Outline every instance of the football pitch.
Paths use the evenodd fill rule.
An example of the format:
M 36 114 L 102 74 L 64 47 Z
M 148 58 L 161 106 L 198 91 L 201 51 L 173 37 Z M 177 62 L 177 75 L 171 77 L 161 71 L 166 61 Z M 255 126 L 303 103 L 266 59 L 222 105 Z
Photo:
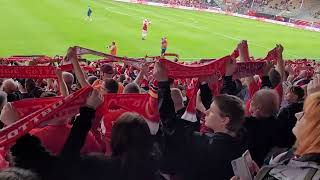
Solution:
M 281 43 L 285 48 L 285 58 L 320 58 L 320 33 L 307 31 L 288 27 L 234 17 L 204 12 L 165 8 L 119 2 L 107 0 L 0 0 L 0 15 L 1 19 L 0 32 L 0 57 L 15 55 L 31 55 L 40 54 L 52 56 L 65 54 L 68 47 L 76 45 L 107 52 L 107 46 L 113 41 L 117 42 L 119 56 L 139 57 L 147 55 L 160 55 L 161 36 L 168 37 L 168 52 L 179 54 L 182 59 L 215 58 L 230 54 L 240 40 L 247 39 L 250 47 L 250 54 L 256 57 L 264 57 L 268 50 L 272 49 L 277 43 Z M 142 21 L 146 18 L 151 20 L 147 40 L 141 40 Z M 85 21 L 88 5 L 92 10 L 92 21 Z

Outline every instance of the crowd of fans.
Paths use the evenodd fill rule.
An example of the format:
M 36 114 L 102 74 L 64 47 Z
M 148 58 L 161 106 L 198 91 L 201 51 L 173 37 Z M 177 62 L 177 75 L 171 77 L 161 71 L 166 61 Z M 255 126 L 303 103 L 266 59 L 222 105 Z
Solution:
M 289 11 L 294 10 L 300 7 L 296 7 L 297 3 L 296 3 L 292 0 L 262 0 L 258 0 L 254 2 L 259 5 L 258 6 L 262 7 L 266 7 L 277 10 L 284 10 Z M 303 1 L 299 0 L 299 4 L 303 3 L 301 2 Z
M 200 8 L 205 9 L 209 7 L 207 3 L 205 1 L 201 0 L 162 0 L 159 2 L 166 4 L 178 6 L 184 6 L 189 7 Z
M 320 18 L 320 10 L 314 13 L 314 18 Z
M 158 180 L 163 179 L 180 180 L 201 180 L 214 179 L 221 180 L 236 179 L 230 162 L 238 158 L 248 149 L 254 161 L 251 162 L 253 174 L 259 179 L 319 179 L 320 159 L 320 77 L 318 64 L 313 61 L 304 61 L 304 66 L 313 71 L 295 69 L 294 65 L 285 62 L 282 57 L 283 47 L 277 45 L 277 55 L 274 60 L 276 64 L 268 63 L 264 66 L 262 75 L 256 75 L 240 79 L 233 78 L 237 65 L 234 60 L 226 63 L 224 77 L 211 76 L 198 78 L 200 85 L 196 101 L 197 121 L 186 120 L 182 117 L 191 98 L 189 94 L 190 87 L 194 79 L 171 79 L 165 66 L 158 61 L 152 66 L 145 66 L 140 70 L 126 64 L 116 64 L 108 63 L 100 65 L 93 63 L 86 63 L 99 68 L 95 73 L 83 71 L 75 48 L 70 48 L 66 57 L 61 63 L 73 65 L 73 71 L 63 73 L 58 67 L 56 71 L 57 79 L 2 79 L 0 95 L 0 119 L 4 128 L 20 119 L 11 103 L 28 98 L 41 99 L 47 97 L 66 96 L 83 88 L 91 86 L 95 88 L 86 99 L 86 105 L 80 108 L 80 113 L 75 118 L 58 121 L 51 120 L 45 125 L 39 126 L 20 138 L 6 150 L 3 161 L 9 162 L 9 166 L 0 171 L 0 180 L 77 179 Z M 150 98 L 156 98 L 158 102 L 156 106 L 160 115 L 157 129 L 142 115 L 124 110 L 111 110 L 103 114 L 99 114 L 99 108 L 104 102 L 103 94 L 150 94 Z M 238 44 L 241 62 L 248 60 L 245 50 L 245 40 Z M 107 128 L 106 124 L 112 122 L 111 130 Z M 15 67 L 16 63 L 6 64 Z

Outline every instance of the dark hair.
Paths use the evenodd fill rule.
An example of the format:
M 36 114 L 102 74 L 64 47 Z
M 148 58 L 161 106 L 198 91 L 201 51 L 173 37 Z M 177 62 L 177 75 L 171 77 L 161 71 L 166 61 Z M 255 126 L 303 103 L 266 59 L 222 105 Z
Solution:
M 236 132 L 241 128 L 244 121 L 245 112 L 244 109 L 244 105 L 243 101 L 239 98 L 235 96 L 223 94 L 223 95 L 216 96 L 214 99 L 214 103 L 217 105 L 220 110 L 225 116 L 229 117 L 230 121 L 226 128 L 231 131 Z
M 7 94 L 3 91 L 0 91 L 0 106 L 4 103 L 7 98 Z M 1 108 L 0 110 L 1 112 Z
M 0 172 L 0 179 L 3 180 L 40 180 L 40 179 L 36 174 L 29 170 L 22 169 L 14 167 L 3 170 L 3 171 Z
M 95 76 L 89 76 L 88 79 L 89 84 L 92 85 L 98 78 Z
M 135 83 L 130 83 L 126 85 L 124 89 L 124 93 L 140 93 L 140 89 L 138 85 Z
M 26 79 L 25 83 L 25 87 L 28 92 L 32 91 L 36 86 L 36 84 L 34 80 L 32 79 Z
M 108 92 L 109 93 L 117 93 L 118 91 L 118 82 L 113 79 L 107 79 L 105 80 L 104 81 L 104 87 Z
M 112 129 L 111 141 L 112 157 L 121 160 L 121 168 L 123 173 L 124 179 L 155 179 L 158 169 L 158 165 L 157 161 L 159 156 L 155 150 L 149 128 L 143 117 L 135 113 L 127 112 L 120 116 L 113 126 Z
M 48 92 L 43 92 L 40 97 L 55 97 L 58 95 L 56 93 L 47 91 Z
M 119 78 L 119 80 L 122 84 L 126 78 L 124 74 L 121 74 Z
M 121 155 L 125 153 L 131 149 L 139 149 L 143 150 L 144 149 L 148 151 L 149 151 L 151 140 L 150 141 L 151 136 L 149 128 L 143 117 L 135 113 L 126 112 L 119 117 L 115 123 L 112 128 L 111 143 L 112 154 L 113 156 L 117 156 Z
M 298 96 L 298 100 L 297 98 L 298 101 L 304 100 L 303 99 L 305 95 L 304 89 L 299 86 L 291 86 L 290 88 L 289 86 L 289 91 L 294 94 Z
M 279 72 L 274 68 L 272 68 L 269 72 L 269 78 L 273 88 L 275 88 L 281 81 L 281 76 Z

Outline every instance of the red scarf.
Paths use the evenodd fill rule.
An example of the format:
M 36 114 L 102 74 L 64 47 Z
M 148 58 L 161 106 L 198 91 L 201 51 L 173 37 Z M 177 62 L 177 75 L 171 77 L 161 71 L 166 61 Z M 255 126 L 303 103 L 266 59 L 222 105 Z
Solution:
M 54 119 L 59 119 L 63 118 L 63 119 L 72 117 L 79 112 L 79 108 L 85 104 L 87 96 L 92 89 L 91 87 L 87 87 L 72 94 L 58 101 L 52 103 L 48 105 L 43 105 L 46 106 L 24 117 L 12 124 L 0 130 L 0 147 L 4 146 L 8 146 L 13 143 L 19 138 L 40 124 L 50 121 Z M 36 101 L 38 100 L 33 100 Z
M 159 122 L 160 118 L 159 117 L 158 109 L 157 111 L 158 102 L 156 98 L 150 98 L 150 94 L 106 94 L 104 99 L 106 103 L 105 105 L 105 109 L 117 109 L 121 108 L 129 112 L 135 112 L 141 115 L 145 118 L 151 121 L 155 122 Z
M 52 78 L 56 78 L 55 69 L 55 67 L 49 66 L 0 66 L 0 78 L 24 78 L 39 79 Z

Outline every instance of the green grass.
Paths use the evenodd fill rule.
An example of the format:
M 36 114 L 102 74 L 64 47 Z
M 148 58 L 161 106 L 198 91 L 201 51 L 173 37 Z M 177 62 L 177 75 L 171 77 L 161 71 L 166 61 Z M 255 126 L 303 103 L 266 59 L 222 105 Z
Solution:
M 279 42 L 285 46 L 285 58 L 320 58 L 320 33 L 307 31 L 266 23 L 234 17 L 225 16 L 211 13 L 172 9 L 125 3 L 116 2 L 108 0 L 0 0 L 0 15 L 1 19 L 0 32 L 0 57 L 15 55 L 43 54 L 52 56 L 57 54 L 64 55 L 69 46 L 77 45 L 107 52 L 106 47 L 113 40 L 117 41 L 119 55 L 137 57 L 147 55 L 158 55 L 160 51 L 160 38 L 165 35 L 169 41 L 168 52 L 178 53 L 183 58 L 220 57 L 230 53 L 241 39 L 247 39 L 250 47 L 250 53 L 256 57 L 264 57 L 267 51 L 271 49 Z M 141 40 L 141 27 L 144 17 L 152 21 L 146 42 Z M 88 5 L 93 9 L 93 21 L 89 22 L 84 20 Z

